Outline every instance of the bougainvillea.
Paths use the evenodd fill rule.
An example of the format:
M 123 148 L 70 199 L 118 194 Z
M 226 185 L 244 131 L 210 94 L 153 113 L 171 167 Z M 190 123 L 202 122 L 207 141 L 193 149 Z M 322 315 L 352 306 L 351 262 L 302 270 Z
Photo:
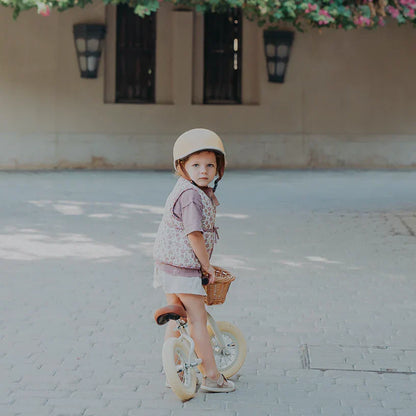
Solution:
M 336 28 L 343 29 L 366 28 L 370 29 L 385 25 L 386 19 L 395 20 L 398 24 L 411 23 L 416 25 L 416 0 L 275 0 L 166 0 L 181 8 L 192 8 L 199 12 L 215 11 L 220 12 L 231 7 L 237 7 L 241 8 L 245 16 L 251 20 L 255 20 L 261 26 L 266 24 L 277 27 L 282 22 L 293 26 L 299 30 L 303 30 L 307 26 L 322 28 Z M 20 12 L 27 9 L 36 8 L 38 13 L 43 16 L 48 16 L 53 8 L 62 11 L 76 6 L 83 7 L 93 0 L 0 0 L 0 4 L 14 9 L 14 16 L 17 17 Z M 129 4 L 139 16 L 147 15 L 158 10 L 161 3 L 157 0 L 102 0 L 107 4 L 118 4 L 122 3 Z

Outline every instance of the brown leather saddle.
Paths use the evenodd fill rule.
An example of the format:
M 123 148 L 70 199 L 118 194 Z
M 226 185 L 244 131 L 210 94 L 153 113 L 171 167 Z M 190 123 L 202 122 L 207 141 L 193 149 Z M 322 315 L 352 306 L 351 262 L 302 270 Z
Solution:
M 170 320 L 177 320 L 181 318 L 186 319 L 187 315 L 186 311 L 184 307 L 179 305 L 168 305 L 161 308 L 156 311 L 154 315 L 154 318 L 158 325 L 162 325 L 166 324 Z

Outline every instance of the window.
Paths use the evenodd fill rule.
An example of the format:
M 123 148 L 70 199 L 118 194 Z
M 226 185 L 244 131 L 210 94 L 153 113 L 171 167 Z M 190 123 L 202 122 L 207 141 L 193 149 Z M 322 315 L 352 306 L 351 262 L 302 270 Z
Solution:
M 141 18 L 134 14 L 133 9 L 124 4 L 117 6 L 117 30 L 116 63 L 116 102 L 123 103 L 155 103 L 155 64 L 156 30 L 156 14 L 154 13 L 144 18 Z
M 241 103 L 241 69 L 242 33 L 242 18 L 240 9 L 234 8 L 227 12 L 219 14 L 211 13 L 206 13 L 204 17 L 204 104 L 237 104 Z

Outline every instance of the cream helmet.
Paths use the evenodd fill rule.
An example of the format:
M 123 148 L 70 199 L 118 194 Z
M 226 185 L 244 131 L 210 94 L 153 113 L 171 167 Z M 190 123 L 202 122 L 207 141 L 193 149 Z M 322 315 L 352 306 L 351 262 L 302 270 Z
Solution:
M 225 163 L 226 163 L 224 146 L 222 140 L 217 134 L 210 130 L 202 128 L 196 128 L 187 131 L 180 135 L 174 144 L 173 155 L 174 168 L 178 173 L 188 175 L 179 167 L 179 161 L 187 157 L 196 152 L 207 150 L 213 151 L 221 157 L 223 162 L 219 164 L 218 177 L 215 182 L 214 190 L 215 190 L 218 182 L 222 177 L 224 173 Z

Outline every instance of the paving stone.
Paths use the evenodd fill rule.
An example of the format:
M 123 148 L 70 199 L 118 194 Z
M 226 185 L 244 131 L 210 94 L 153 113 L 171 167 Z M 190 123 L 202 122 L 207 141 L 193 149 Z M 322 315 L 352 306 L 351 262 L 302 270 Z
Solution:
M 56 390 L 38 390 L 24 389 L 22 390 L 15 390 L 11 396 L 11 397 L 16 398 L 30 399 L 31 398 L 40 399 L 63 398 L 69 398 L 72 393 L 68 391 Z
M 199 415 L 210 416 L 220 415 L 223 416 L 237 416 L 237 414 L 235 411 L 221 410 L 206 410 L 198 409 L 197 411 Z M 173 410 L 172 411 L 171 416 L 178 416 L 182 415 L 187 416 L 195 415 L 196 412 L 195 409 L 183 409 L 179 410 L 175 409 Z
M 52 410 L 52 411 L 51 415 L 56 416 L 83 416 L 85 413 L 86 408 L 79 409 L 65 406 L 63 407 L 58 406 L 54 406 Z
M 156 405 L 155 404 L 157 401 L 157 407 L 163 410 L 170 409 L 183 409 L 183 403 L 175 396 L 173 392 L 170 392 L 170 394 L 168 394 L 161 400 L 156 401 L 151 399 L 143 398 L 141 401 L 140 407 L 147 408 L 151 408 Z
M 349 397 L 347 398 L 341 399 L 341 402 L 343 406 L 353 407 L 353 409 L 359 409 L 366 408 L 364 409 L 373 408 L 384 408 L 384 406 L 382 400 L 378 399 L 356 399 L 353 397 Z
M 84 409 L 90 406 L 98 406 L 107 405 L 109 401 L 108 400 L 94 399 L 88 399 L 74 398 L 76 399 L 70 397 L 66 398 L 52 398 L 48 400 L 47 405 L 51 406 L 63 408 L 67 406 L 70 408 L 80 409 Z
M 403 394 L 395 394 L 393 395 L 389 394 L 391 395 L 386 395 L 382 400 L 383 407 L 393 409 L 403 409 L 410 408 L 415 409 L 415 405 L 413 401 L 411 399 L 409 395 Z
M 335 416 L 333 415 L 340 416 L 352 416 L 354 415 L 352 406 L 351 408 L 344 406 L 336 406 L 334 407 L 330 405 L 323 404 L 320 410 L 320 414 L 324 416 Z
M 115 416 L 113 415 L 122 416 L 127 416 L 130 410 L 126 408 L 122 408 L 114 406 L 106 406 L 108 407 L 99 408 L 101 407 L 95 408 L 87 408 L 82 416 Z M 142 416 L 146 415 L 145 411 L 144 413 L 143 411 Z
M 132 409 L 128 411 L 128 416 L 171 416 L 172 413 L 170 409 L 149 408 L 145 408 L 141 407 L 138 409 Z M 108 416 L 112 416 L 109 412 Z M 103 415 L 103 416 L 107 416 L 108 415 Z
M 288 408 L 276 406 L 269 410 L 264 409 L 260 409 L 256 411 L 256 415 L 263 416 L 271 416 L 277 414 L 288 414 Z M 236 414 L 238 416 L 250 416 L 250 410 L 239 409 Z
M 52 413 L 52 409 L 44 408 L 33 408 L 31 409 L 25 409 L 25 410 L 21 412 L 16 414 L 16 416 L 50 416 L 54 413 Z
M 399 409 L 395 410 L 395 412 L 396 416 L 414 416 L 414 408 L 406 408 L 404 409 Z

